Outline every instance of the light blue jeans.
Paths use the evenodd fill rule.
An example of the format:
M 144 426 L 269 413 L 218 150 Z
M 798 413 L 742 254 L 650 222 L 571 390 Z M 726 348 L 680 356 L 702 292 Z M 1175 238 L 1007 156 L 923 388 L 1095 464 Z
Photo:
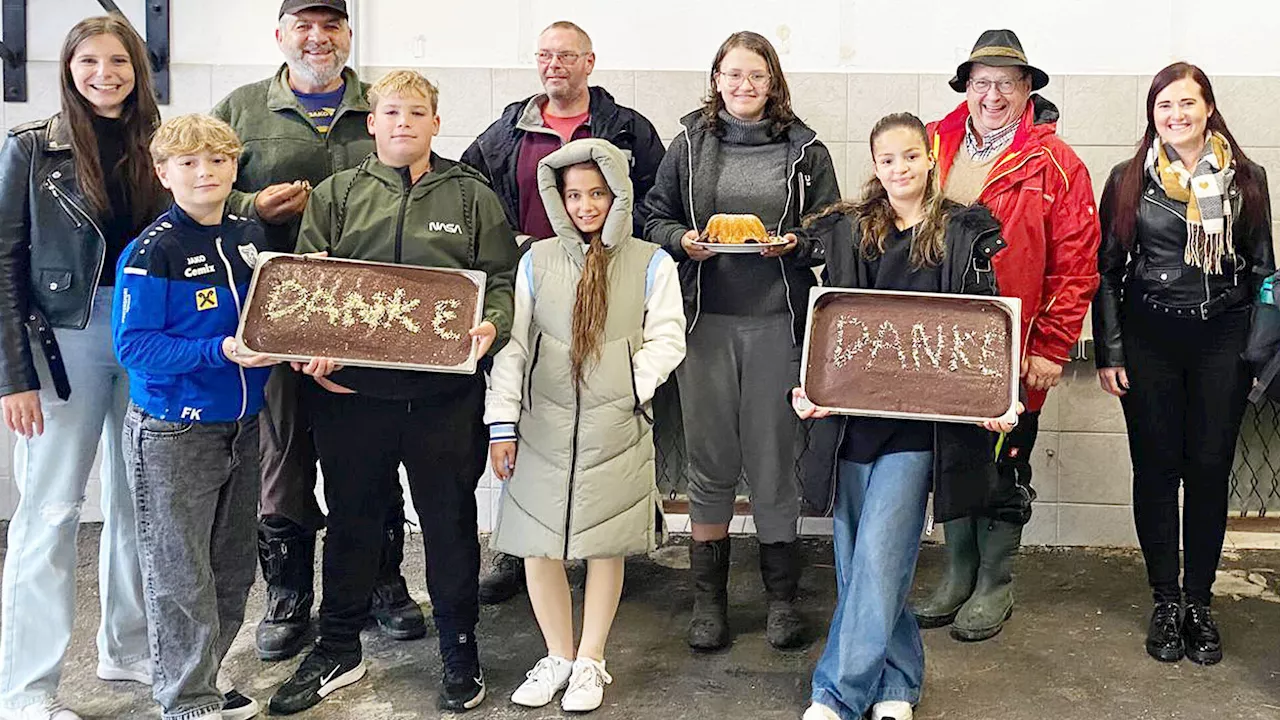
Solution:
M 112 345 L 110 315 L 113 294 L 105 287 L 97 293 L 89 325 L 83 330 L 55 330 L 72 390 L 69 401 L 58 400 L 40 349 L 34 349 L 41 382 L 40 399 L 46 423 L 42 436 L 19 440 L 15 455 L 15 480 L 21 497 L 9 526 L 0 605 L 0 707 L 14 708 L 56 697 L 63 659 L 72 634 L 76 596 L 77 532 L 88 479 L 100 439 L 104 447 L 101 468 L 101 508 L 104 519 L 98 565 L 101 621 L 97 638 L 99 661 L 109 665 L 124 665 L 148 658 L 149 653 L 132 495 L 123 463 L 120 433 L 128 401 L 128 376 L 115 359 Z
M 838 598 L 825 649 L 814 672 L 811 700 L 833 709 L 845 720 L 859 720 L 874 703 L 895 700 L 918 703 L 924 675 L 924 650 L 916 621 L 906 605 L 915 570 L 930 483 L 932 451 L 918 451 L 887 454 L 868 464 L 840 461 L 834 519 L 834 548 L 837 576 Z

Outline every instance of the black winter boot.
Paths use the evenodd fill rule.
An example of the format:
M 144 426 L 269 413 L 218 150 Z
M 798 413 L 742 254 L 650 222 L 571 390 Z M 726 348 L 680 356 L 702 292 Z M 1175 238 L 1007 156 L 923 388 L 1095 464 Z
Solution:
M 760 564 L 762 577 L 769 603 L 766 627 L 766 639 L 777 649 L 796 649 L 806 643 L 805 621 L 795 606 L 803 564 L 798 543 L 793 541 L 760 545 Z
M 265 661 L 281 661 L 292 657 L 300 651 L 306 642 L 310 626 L 310 612 L 313 600 L 315 534 L 281 516 L 267 516 L 260 521 L 258 532 L 259 556 L 264 579 L 268 585 L 266 611 L 256 631 L 256 651 L 259 658 Z
M 393 639 L 402 641 L 422 638 L 426 633 L 426 622 L 421 608 L 409 595 L 406 583 L 399 568 L 403 560 L 405 535 L 403 514 L 393 512 L 388 519 L 381 556 L 378 582 L 371 596 L 370 613 L 384 633 Z
M 493 555 L 491 572 L 479 579 L 479 600 L 481 604 L 488 605 L 500 604 L 514 598 L 526 589 L 526 580 L 523 559 L 500 552 Z
M 707 542 L 693 541 L 689 551 L 694 590 L 694 606 L 687 637 L 687 644 L 695 650 L 708 651 L 723 649 L 731 643 L 727 617 L 728 603 L 727 595 L 730 553 L 730 538 Z

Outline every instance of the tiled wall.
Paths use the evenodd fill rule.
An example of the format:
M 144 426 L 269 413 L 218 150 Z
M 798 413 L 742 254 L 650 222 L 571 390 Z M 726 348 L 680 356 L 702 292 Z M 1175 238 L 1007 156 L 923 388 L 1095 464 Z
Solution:
M 1075 363 L 1068 368 L 1063 385 L 1054 392 L 1042 415 L 1040 440 L 1034 453 L 1039 506 L 1026 535 L 1029 543 L 1073 545 L 1134 545 L 1131 511 L 1130 469 L 1119 403 L 1100 391 L 1090 363 Z M 876 120 L 889 112 L 910 111 L 927 121 L 940 118 L 962 99 L 945 85 L 949 75 L 799 73 L 789 75 L 794 107 L 830 148 L 844 192 L 852 195 L 870 173 L 867 134 Z M 1058 105 L 1063 115 L 1058 129 L 1089 167 L 1097 194 L 1111 166 L 1129 156 L 1145 124 L 1144 104 L 1149 78 L 1134 76 L 1057 76 L 1041 93 Z M 442 133 L 435 150 L 455 158 L 508 104 L 540 89 L 533 69 L 419 68 L 441 86 Z M 702 72 L 599 70 L 592 77 L 593 83 L 607 88 L 620 103 L 637 109 L 651 119 L 666 141 L 676 134 L 679 117 L 698 106 L 707 85 Z M 1214 77 L 1220 108 L 1249 154 L 1276 175 L 1280 173 L 1280 123 L 1275 122 L 1271 104 L 1280 94 L 1280 77 Z M 179 65 L 172 67 L 173 104 L 164 109 L 165 115 L 205 110 L 235 87 L 275 73 L 275 66 Z M 31 103 L 5 104 L 0 121 L 9 126 L 55 112 L 57 100 L 55 64 L 30 63 Z M 17 498 L 10 479 L 11 437 L 0 434 L 0 516 L 7 516 Z M 487 527 L 495 510 L 497 490 L 486 477 L 476 497 L 482 525 Z M 367 68 L 365 76 L 370 80 L 388 68 Z M 1280 191 L 1275 192 L 1275 217 L 1280 218 Z M 97 508 L 86 507 L 85 519 L 97 518 Z

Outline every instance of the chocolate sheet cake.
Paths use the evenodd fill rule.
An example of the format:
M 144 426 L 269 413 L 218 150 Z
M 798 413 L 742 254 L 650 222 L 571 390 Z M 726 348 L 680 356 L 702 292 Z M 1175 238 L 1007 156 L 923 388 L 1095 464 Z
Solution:
M 335 358 L 353 366 L 368 363 L 396 363 L 447 369 L 468 363 L 472 344 L 469 334 L 483 289 L 467 275 L 438 269 L 345 262 L 339 260 L 280 256 L 263 260 L 256 273 L 242 333 L 243 342 L 254 351 L 279 355 Z
M 819 406 L 882 412 L 992 418 L 1001 416 L 1009 409 L 1012 383 L 1017 381 L 1012 338 L 1014 321 L 1002 305 L 992 301 L 950 297 L 857 293 L 827 293 L 818 297 L 812 310 L 805 384 L 809 399 Z

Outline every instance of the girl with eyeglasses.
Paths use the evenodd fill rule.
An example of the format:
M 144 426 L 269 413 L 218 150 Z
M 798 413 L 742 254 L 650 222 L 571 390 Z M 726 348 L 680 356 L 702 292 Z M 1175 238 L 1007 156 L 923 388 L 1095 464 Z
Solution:
M 813 131 L 796 117 L 777 53 L 767 39 L 753 32 L 737 32 L 724 41 L 712 62 L 709 93 L 703 107 L 681 119 L 682 129 L 669 147 L 647 201 L 646 239 L 661 245 L 678 261 L 689 326 L 686 359 L 677 372 L 690 468 L 688 493 L 693 539 L 690 555 L 696 597 L 687 642 L 695 650 L 715 650 L 730 644 L 727 589 L 730 547 L 728 532 L 740 477 L 746 477 L 760 549 L 760 567 L 769 601 L 766 637 L 777 648 L 797 647 L 805 641 L 803 622 L 794 605 L 801 572 L 795 532 L 800 509 L 795 462 L 799 423 L 785 400 L 798 372 L 808 289 L 817 283 L 811 268 L 822 261 L 818 243 L 800 227 L 800 218 L 839 199 L 839 190 L 831 156 Z M 756 254 L 714 255 L 695 244 L 713 213 L 749 213 L 760 217 L 769 232 L 787 241 Z

